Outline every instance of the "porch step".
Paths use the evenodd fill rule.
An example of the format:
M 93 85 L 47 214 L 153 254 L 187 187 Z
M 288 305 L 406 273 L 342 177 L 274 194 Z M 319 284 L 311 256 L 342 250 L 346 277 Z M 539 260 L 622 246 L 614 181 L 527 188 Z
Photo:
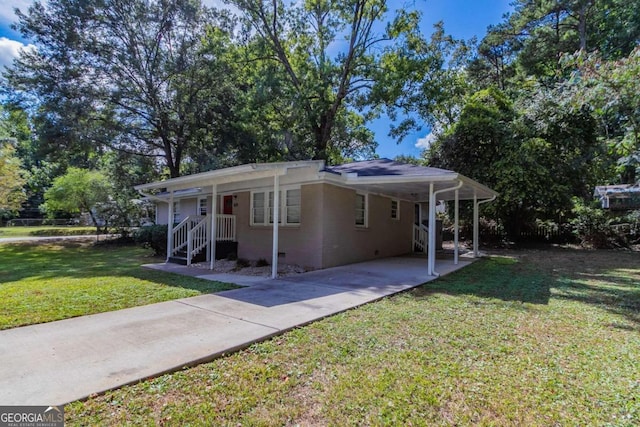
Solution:
M 187 255 L 186 251 L 181 251 L 173 256 L 169 257 L 169 262 L 183 265 L 187 265 Z M 206 261 L 206 251 L 203 251 L 192 257 L 192 263 L 197 263 Z
M 216 244 L 216 260 L 224 259 L 232 255 L 237 256 L 238 242 L 226 241 L 218 241 Z M 183 265 L 187 265 L 187 255 L 186 251 L 179 251 L 176 255 L 169 257 L 169 262 Z M 206 250 L 203 250 L 192 258 L 192 263 L 202 262 L 206 261 Z

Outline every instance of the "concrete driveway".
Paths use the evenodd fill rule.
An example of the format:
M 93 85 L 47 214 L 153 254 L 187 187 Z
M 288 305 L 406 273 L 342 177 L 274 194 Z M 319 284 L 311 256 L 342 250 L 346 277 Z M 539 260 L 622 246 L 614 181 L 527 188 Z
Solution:
M 274 280 L 236 276 L 235 283 L 250 285 L 244 288 L 42 324 L 0 331 L 0 405 L 60 405 L 150 377 L 208 361 L 305 324 L 422 284 L 436 278 L 426 275 L 426 258 L 396 257 L 305 273 Z M 160 268 L 213 280 L 230 281 L 234 275 L 208 274 L 193 268 L 159 265 Z M 465 260 L 456 265 L 449 261 L 438 261 L 436 271 L 445 274 L 468 265 L 471 261 Z

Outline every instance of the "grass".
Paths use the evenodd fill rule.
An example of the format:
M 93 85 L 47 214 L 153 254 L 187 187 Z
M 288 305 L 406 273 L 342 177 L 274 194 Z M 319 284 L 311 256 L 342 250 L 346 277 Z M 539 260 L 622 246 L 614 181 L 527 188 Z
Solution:
M 37 244 L 0 244 L 0 329 L 4 329 L 131 307 L 235 288 L 231 285 L 141 268 L 140 264 L 160 262 L 149 256 L 149 250 L 133 247 L 99 246 L 77 242 L 73 243 Z
M 96 227 L 60 226 L 35 226 L 31 227 L 27 226 L 14 226 L 10 227 L 0 227 L 0 238 L 32 237 L 51 236 L 89 235 L 95 235 L 96 231 Z
M 412 425 L 511 425 L 515 426 L 584 425 L 633 426 L 640 420 L 640 272 L 638 253 L 557 250 L 515 252 L 487 259 L 422 287 L 319 321 L 215 361 L 109 392 L 65 407 L 67 425 Z

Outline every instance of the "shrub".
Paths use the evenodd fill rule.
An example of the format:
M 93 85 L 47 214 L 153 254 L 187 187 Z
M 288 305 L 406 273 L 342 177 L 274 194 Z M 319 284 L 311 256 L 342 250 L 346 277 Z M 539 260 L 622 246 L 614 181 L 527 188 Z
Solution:
M 136 243 L 140 244 L 144 247 L 150 248 L 154 250 L 154 255 L 162 256 L 166 255 L 168 227 L 167 225 L 152 225 L 150 226 L 145 226 L 141 227 L 135 231 L 133 236 Z
M 598 248 L 628 247 L 636 237 L 635 234 L 636 227 L 634 224 L 634 212 L 617 217 L 611 212 L 609 212 L 595 205 L 587 205 L 581 202 L 576 202 L 573 211 L 575 216 L 571 223 L 574 229 L 574 232 L 580 240 L 582 245 Z
M 249 267 L 251 265 L 249 261 L 243 258 L 238 258 L 236 261 L 236 267 L 237 269 Z
M 270 265 L 266 259 L 265 258 L 261 258 L 256 261 L 256 267 L 265 267 Z

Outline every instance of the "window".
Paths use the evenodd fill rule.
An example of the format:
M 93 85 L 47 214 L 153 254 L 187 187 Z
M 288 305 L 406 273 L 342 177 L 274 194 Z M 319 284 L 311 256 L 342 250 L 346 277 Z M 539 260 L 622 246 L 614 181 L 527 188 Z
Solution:
M 300 224 L 301 210 L 301 193 L 299 188 L 297 189 L 284 189 L 279 192 L 279 223 L 286 225 L 295 225 Z M 263 192 L 253 192 L 251 205 L 252 207 L 251 225 L 268 225 L 273 224 L 274 206 L 274 191 Z
M 173 222 L 175 223 L 179 223 L 181 219 L 180 216 L 180 201 L 174 201 L 173 206 Z
M 299 189 L 286 190 L 286 199 L 284 216 L 287 224 L 300 224 L 301 204 L 301 190 Z
M 391 219 L 398 220 L 399 220 L 399 201 L 397 200 L 393 200 L 392 198 L 391 203 Z
M 260 224 L 265 225 L 265 206 L 266 208 L 265 199 L 265 192 L 259 193 L 252 193 L 252 224 Z
M 367 195 L 358 193 L 356 194 L 355 213 L 355 225 L 361 227 L 367 227 Z
M 198 215 L 202 216 L 206 216 L 207 214 L 207 198 L 205 197 L 198 199 Z
M 274 196 L 274 192 L 270 191 L 272 192 L 269 192 L 269 202 L 268 206 L 269 214 L 269 224 L 273 224 L 274 210 L 274 204 L 273 200 Z M 279 191 L 279 198 L 280 206 L 279 217 L 279 221 L 278 221 L 281 225 L 282 221 L 283 214 L 282 207 L 282 191 Z

